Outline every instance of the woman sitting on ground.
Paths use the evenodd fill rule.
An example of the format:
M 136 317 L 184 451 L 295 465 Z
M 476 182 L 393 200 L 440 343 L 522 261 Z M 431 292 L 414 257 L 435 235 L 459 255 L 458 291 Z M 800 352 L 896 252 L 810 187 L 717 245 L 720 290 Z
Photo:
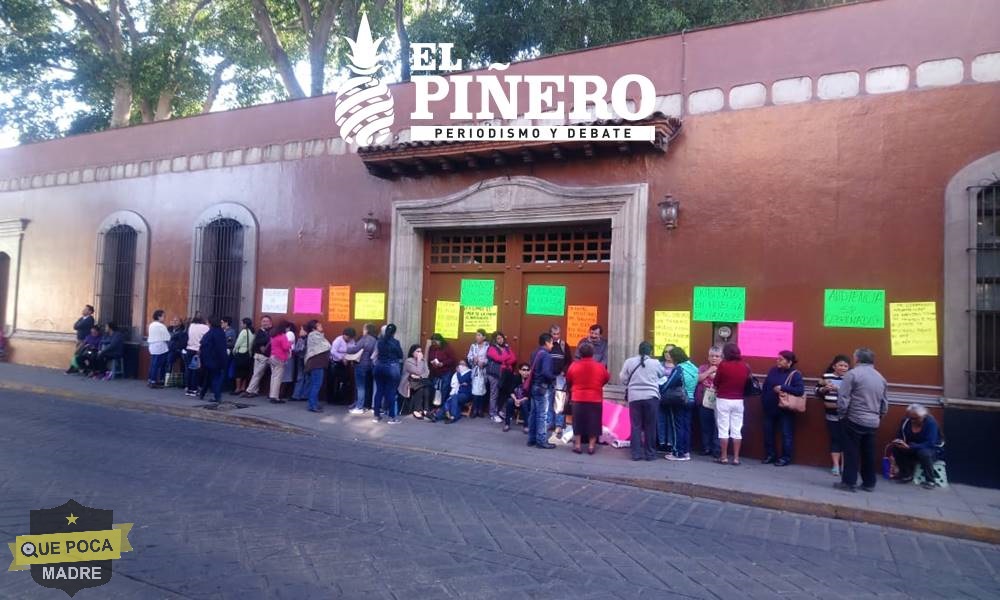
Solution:
M 577 349 L 580 360 L 572 362 L 566 374 L 567 382 L 573 394 L 572 408 L 574 441 L 573 453 L 582 454 L 581 443 L 585 437 L 588 445 L 588 454 L 594 454 L 597 442 L 602 430 L 603 387 L 610 381 L 610 374 L 604 365 L 594 360 L 594 346 L 588 342 L 583 342 Z
M 939 486 L 933 467 L 935 462 L 941 459 L 943 452 L 943 445 L 938 425 L 925 406 L 918 404 L 911 404 L 907 409 L 906 417 L 901 424 L 897 438 L 891 442 L 891 450 L 899 470 L 896 480 L 899 484 L 913 482 L 915 467 L 919 463 L 922 469 L 925 481 L 921 485 L 926 489 L 933 489 Z

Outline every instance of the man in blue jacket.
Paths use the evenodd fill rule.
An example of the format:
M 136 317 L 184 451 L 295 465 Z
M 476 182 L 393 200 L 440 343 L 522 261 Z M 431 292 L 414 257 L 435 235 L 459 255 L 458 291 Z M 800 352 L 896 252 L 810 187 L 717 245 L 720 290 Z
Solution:
M 547 435 L 546 419 L 548 408 L 548 401 L 556 379 L 551 352 L 553 345 L 553 336 L 549 333 L 544 333 L 539 336 L 539 346 L 532 355 L 530 361 L 531 367 L 530 380 L 531 414 L 529 429 L 529 439 L 526 445 L 544 449 L 553 449 L 555 445 L 548 442 Z
M 918 404 L 911 404 L 907 409 L 907 415 L 900 427 L 897 438 L 891 442 L 891 450 L 899 470 L 896 481 L 900 483 L 913 482 L 916 463 L 921 465 L 925 480 L 921 485 L 926 489 L 933 489 L 939 486 L 933 467 L 934 462 L 942 457 L 943 446 L 938 425 L 925 406 Z

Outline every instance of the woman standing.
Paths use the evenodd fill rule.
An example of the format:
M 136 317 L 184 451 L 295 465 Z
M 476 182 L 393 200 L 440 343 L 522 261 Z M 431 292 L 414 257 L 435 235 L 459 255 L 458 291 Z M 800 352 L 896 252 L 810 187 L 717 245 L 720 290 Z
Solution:
M 711 455 L 718 458 L 720 451 L 716 425 L 715 406 L 716 399 L 715 376 L 722 359 L 722 349 L 718 346 L 712 346 L 708 353 L 708 363 L 699 366 L 698 373 L 698 384 L 695 395 L 699 403 L 697 408 L 700 428 L 701 444 L 701 452 L 703 456 Z
M 650 461 L 656 458 L 653 445 L 656 434 L 656 423 L 658 406 L 660 401 L 658 380 L 665 375 L 665 370 L 658 360 L 652 358 L 653 346 L 647 342 L 642 342 L 639 346 L 639 354 L 626 360 L 619 376 L 622 383 L 626 388 L 631 426 L 630 444 L 632 461 L 644 460 Z
M 201 365 L 202 381 L 198 396 L 202 401 L 210 388 L 213 394 L 213 402 L 221 402 L 222 388 L 227 367 L 228 355 L 225 333 L 218 318 L 211 318 L 208 331 L 201 337 L 198 354 Z
M 505 335 L 499 331 L 493 334 L 493 340 L 487 351 L 487 363 L 485 369 L 486 377 L 489 388 L 489 412 L 491 420 L 496 423 L 504 421 L 498 414 L 498 401 L 506 397 L 510 392 L 510 382 L 513 376 L 513 369 L 516 362 L 516 358 L 506 341 Z
M 235 386 L 232 395 L 239 395 L 246 391 L 246 386 L 252 372 L 252 357 L 250 351 L 254 332 L 251 318 L 244 318 L 242 321 L 242 328 L 237 337 L 233 349 L 234 372 Z
M 430 390 L 429 369 L 422 350 L 419 344 L 412 344 L 409 349 L 403 365 L 403 375 L 398 386 L 398 393 L 401 398 L 411 399 L 413 417 L 421 421 L 428 409 L 428 395 L 426 391 Z
M 733 465 L 740 465 L 740 455 L 744 408 L 744 391 L 748 380 L 752 375 L 750 367 L 742 361 L 741 351 L 735 343 L 729 342 L 723 346 L 722 361 L 715 372 L 715 386 L 717 395 L 716 406 L 716 422 L 720 444 L 720 457 L 716 460 L 721 464 L 729 464 L 728 452 L 729 438 L 733 439 Z
M 582 454 L 581 442 L 586 437 L 588 445 L 588 454 L 594 454 L 597 442 L 602 430 L 603 387 L 610 381 L 610 375 L 605 366 L 594 360 L 594 346 L 587 341 L 578 346 L 577 352 L 580 359 L 571 363 L 566 375 L 568 384 L 573 394 L 572 412 L 573 420 L 574 444 L 573 453 Z
M 453 372 L 457 364 L 456 358 L 451 349 L 440 333 L 434 333 L 427 342 L 424 353 L 429 365 L 431 379 L 435 392 L 439 394 L 442 406 L 450 394 L 451 380 Z
M 166 369 L 166 363 L 169 352 L 170 333 L 163 321 L 166 312 L 159 309 L 154 311 L 151 322 L 148 327 L 147 343 L 151 359 L 148 377 L 148 387 L 157 388 L 163 387 L 162 382 Z
M 270 331 L 270 354 L 268 358 L 268 364 L 270 368 L 270 376 L 269 399 L 271 403 L 284 403 L 280 396 L 281 387 L 286 363 L 291 355 L 291 343 L 286 335 L 289 325 L 286 321 Z
M 823 401 L 825 412 L 825 420 L 830 440 L 829 446 L 832 464 L 831 474 L 839 477 L 843 467 L 843 435 L 841 422 L 837 413 L 837 400 L 840 383 L 845 375 L 850 369 L 850 358 L 845 355 L 837 355 L 833 359 L 816 386 L 815 396 Z
M 483 416 L 483 405 L 485 401 L 485 368 L 488 362 L 487 355 L 490 344 L 486 340 L 487 335 L 485 329 L 478 329 L 475 335 L 475 341 L 471 345 L 466 357 L 468 366 L 472 369 L 472 409 L 469 416 L 473 418 Z
M 203 373 L 200 368 L 200 360 L 198 356 L 202 337 L 208 332 L 209 328 L 202 317 L 197 316 L 192 319 L 187 332 L 187 342 L 185 359 L 187 396 L 193 397 L 197 396 L 203 382 Z
M 675 365 L 675 372 L 682 374 L 685 399 L 685 403 L 670 406 L 671 418 L 673 425 L 673 437 L 674 441 L 672 452 L 665 457 L 669 460 L 676 461 L 690 461 L 691 416 L 697 384 L 698 368 L 691 362 L 683 349 L 679 347 L 674 347 L 669 351 L 672 361 Z
M 330 343 L 325 338 L 322 324 L 316 320 L 310 320 L 304 327 L 306 336 L 303 367 L 304 367 L 305 392 L 308 400 L 308 411 L 313 412 L 324 412 L 319 405 L 319 394 L 323 384 L 324 374 L 329 363 L 328 353 L 331 347 Z
M 665 452 L 672 452 L 674 443 L 674 432 L 675 428 L 672 419 L 672 414 L 666 406 L 661 402 L 656 416 L 657 426 L 657 432 L 656 449 Z M 664 368 L 665 376 L 663 377 L 670 378 L 675 367 L 670 351 L 675 347 L 673 344 L 665 344 L 660 361 Z
M 394 338 L 398 327 L 391 323 L 385 327 L 384 334 L 378 338 L 376 346 L 377 359 L 374 366 L 374 377 L 376 386 L 375 397 L 373 401 L 375 414 L 372 422 L 381 422 L 383 408 L 389 413 L 389 425 L 398 423 L 396 397 L 401 377 L 401 369 L 404 356 L 399 341 Z
M 765 456 L 762 460 L 763 464 L 773 464 L 777 467 L 786 466 L 792 462 L 793 451 L 794 413 L 779 406 L 779 394 L 784 393 L 799 396 L 804 395 L 804 383 L 801 373 L 794 368 L 798 358 L 792 351 L 784 350 L 777 355 L 776 366 L 769 370 L 762 388 L 763 431 L 764 435 Z M 782 442 L 781 456 L 777 458 L 775 441 L 776 425 L 780 426 Z

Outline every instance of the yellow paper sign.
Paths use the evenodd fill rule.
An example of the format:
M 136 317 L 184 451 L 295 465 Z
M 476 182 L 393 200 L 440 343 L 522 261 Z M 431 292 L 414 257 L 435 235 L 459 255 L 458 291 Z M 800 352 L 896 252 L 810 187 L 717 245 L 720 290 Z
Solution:
M 668 343 L 683 348 L 689 356 L 693 356 L 690 341 L 690 311 L 654 311 L 654 351 L 658 357 Z
M 328 322 L 345 322 L 350 321 L 350 300 L 351 286 L 329 286 Z
M 459 301 L 450 301 L 438 300 L 436 304 L 434 332 L 440 334 L 446 339 L 457 339 L 459 332 L 459 318 L 461 305 Z
M 569 305 L 567 308 L 567 337 L 566 342 L 570 345 L 575 347 L 583 339 L 589 336 L 589 330 L 591 326 L 597 323 L 598 315 L 598 306 L 576 305 Z
M 355 319 L 362 320 L 371 320 L 380 321 L 385 319 L 385 293 L 381 292 L 369 293 L 357 292 L 355 295 Z
M 463 329 L 463 333 L 474 333 L 479 329 L 484 329 L 489 335 L 497 330 L 498 307 L 496 305 L 487 307 L 477 307 L 467 306 L 464 308 Z
M 897 356 L 938 356 L 936 302 L 910 302 L 908 303 L 890 303 L 890 323 L 892 355 Z

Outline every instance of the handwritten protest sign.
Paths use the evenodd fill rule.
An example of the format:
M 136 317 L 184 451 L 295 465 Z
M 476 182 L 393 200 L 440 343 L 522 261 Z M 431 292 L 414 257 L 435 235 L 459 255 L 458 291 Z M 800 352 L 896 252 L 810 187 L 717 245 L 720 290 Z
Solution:
M 286 288 L 264 288 L 262 292 L 261 312 L 266 313 L 288 314 L 288 296 L 289 290 Z
M 329 286 L 328 320 L 332 322 L 345 322 L 350 321 L 350 302 L 351 286 Z
M 938 356 L 936 302 L 907 302 L 889 304 L 892 356 Z
M 434 332 L 441 334 L 446 339 L 457 339 L 459 334 L 459 324 L 460 302 L 453 301 L 437 300 L 436 304 Z
M 385 317 L 385 292 L 357 292 L 355 295 L 355 319 L 362 320 L 382 321 Z
M 575 347 L 579 341 L 589 336 L 589 328 L 598 322 L 598 307 L 587 305 L 569 305 L 567 308 L 567 337 L 566 342 L 570 345 Z
M 713 287 L 695 286 L 693 296 L 693 320 L 698 321 L 721 322 L 742 322 L 745 317 L 746 295 L 746 287 Z
M 668 343 L 683 348 L 687 354 L 692 355 L 690 340 L 690 329 L 691 315 L 690 311 L 654 311 L 654 353 L 659 355 Z
M 743 356 L 764 357 L 775 358 L 779 352 L 785 350 L 793 350 L 793 332 L 794 326 L 793 322 L 783 321 L 753 321 L 747 320 L 738 325 L 738 342 Z
M 498 308 L 496 305 L 487 307 L 474 307 L 468 306 L 464 308 L 463 329 L 463 333 L 475 333 L 478 329 L 482 329 L 491 334 L 498 329 L 497 324 Z
M 320 314 L 322 301 L 322 288 L 294 288 L 294 314 Z
M 845 289 L 826 289 L 824 301 L 824 327 L 869 328 L 885 328 L 885 290 Z

